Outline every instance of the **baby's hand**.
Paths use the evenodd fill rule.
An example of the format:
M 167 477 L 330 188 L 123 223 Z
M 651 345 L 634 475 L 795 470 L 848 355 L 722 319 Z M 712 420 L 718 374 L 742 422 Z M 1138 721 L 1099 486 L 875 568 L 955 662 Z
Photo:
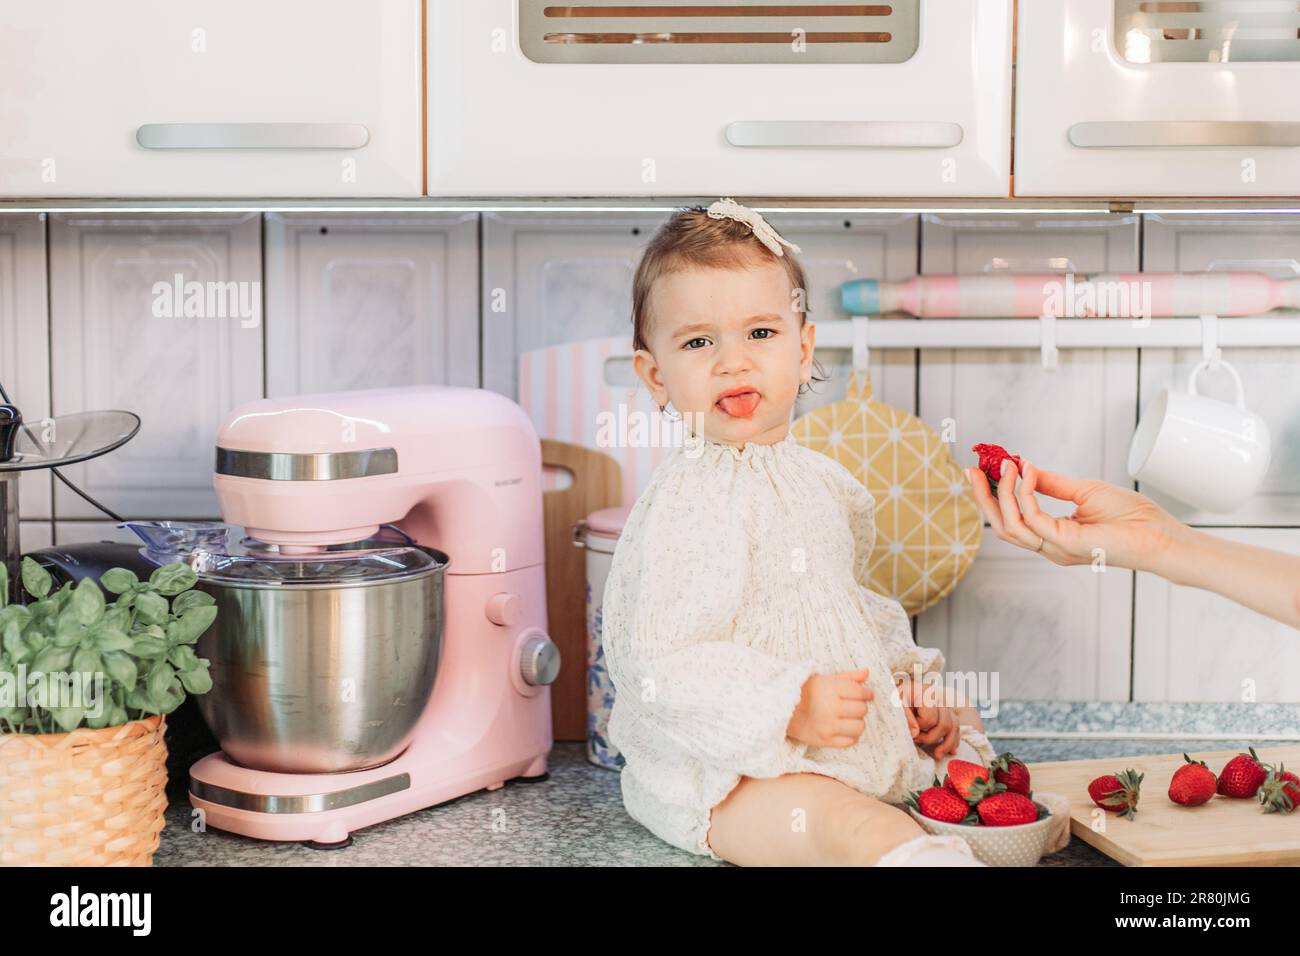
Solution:
M 787 737 L 814 746 L 847 747 L 855 743 L 865 730 L 866 702 L 874 698 L 874 692 L 864 685 L 870 671 L 865 668 L 859 671 L 828 675 L 814 675 L 805 680 L 799 702 L 787 726 Z
M 940 706 L 938 701 L 926 699 L 925 688 L 916 686 L 907 676 L 898 681 L 897 686 L 912 737 L 915 743 L 927 749 L 933 746 L 932 755 L 936 761 L 946 754 L 954 753 L 960 741 L 960 719 L 954 706 Z

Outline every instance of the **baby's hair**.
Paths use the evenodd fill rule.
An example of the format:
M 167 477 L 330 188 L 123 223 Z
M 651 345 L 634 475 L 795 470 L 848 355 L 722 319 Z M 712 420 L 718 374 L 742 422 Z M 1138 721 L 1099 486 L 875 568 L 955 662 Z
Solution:
M 793 304 L 800 316 L 800 328 L 807 322 L 807 282 L 803 267 L 787 247 L 783 256 L 777 256 L 755 236 L 748 225 L 730 218 L 714 219 L 707 215 L 707 207 L 697 206 L 677 211 L 658 229 L 645 248 L 633 280 L 632 305 L 633 349 L 648 351 L 649 330 L 652 317 L 649 313 L 649 298 L 654 282 L 662 276 L 692 267 L 738 269 L 774 262 L 782 265 L 796 294 Z M 827 381 L 819 363 L 814 359 L 813 381 Z M 802 382 L 798 393 L 803 394 L 808 385 Z

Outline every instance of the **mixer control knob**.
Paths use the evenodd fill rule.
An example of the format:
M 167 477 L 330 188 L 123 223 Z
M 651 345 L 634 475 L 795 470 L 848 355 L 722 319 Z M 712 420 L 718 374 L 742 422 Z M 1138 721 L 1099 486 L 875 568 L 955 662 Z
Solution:
M 522 648 L 520 663 L 521 675 L 528 685 L 548 685 L 556 681 L 560 668 L 560 653 L 556 644 L 547 637 L 535 637 L 528 640 Z
M 500 626 L 512 626 L 520 620 L 521 604 L 519 595 L 508 592 L 500 592 L 490 597 L 486 605 L 485 612 L 489 620 Z

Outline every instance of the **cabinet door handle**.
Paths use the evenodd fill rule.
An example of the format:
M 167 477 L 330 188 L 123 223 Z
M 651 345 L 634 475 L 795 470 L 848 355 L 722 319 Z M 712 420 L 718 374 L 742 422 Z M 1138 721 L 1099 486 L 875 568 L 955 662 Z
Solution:
M 1103 121 L 1075 123 L 1069 128 L 1068 137 L 1072 145 L 1082 148 L 1156 148 L 1253 146 L 1258 147 L 1300 147 L 1300 123 L 1292 122 L 1216 121 Z
M 823 147 L 874 148 L 917 148 L 938 149 L 955 147 L 962 142 L 964 132 L 961 124 L 941 122 L 836 121 L 737 121 L 726 125 L 725 136 L 730 145 L 745 147 Z
M 368 128 L 357 124 L 303 123 L 167 123 L 142 125 L 137 129 L 136 142 L 145 149 L 355 149 L 366 145 L 369 139 Z

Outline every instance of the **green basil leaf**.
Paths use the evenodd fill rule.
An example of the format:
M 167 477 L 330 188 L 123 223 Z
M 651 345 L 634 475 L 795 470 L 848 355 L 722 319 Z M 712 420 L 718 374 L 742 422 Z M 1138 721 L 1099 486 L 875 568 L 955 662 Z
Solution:
M 102 652 L 130 650 L 134 643 L 133 639 L 120 630 L 101 625 L 94 630 L 94 637 L 97 648 Z
M 191 644 L 197 641 L 207 630 L 215 619 L 218 610 L 215 606 L 194 607 L 184 613 L 180 618 L 169 623 L 167 629 L 167 635 L 170 642 L 174 644 Z
M 146 625 L 160 625 L 168 619 L 168 601 L 158 593 L 150 592 L 142 592 L 137 595 L 135 606 L 137 620 Z
M 100 580 L 105 590 L 116 595 L 121 595 L 130 591 L 131 586 L 139 582 L 135 573 L 125 568 L 116 567 L 107 571 L 101 576 Z
M 38 599 L 45 598 L 50 592 L 53 582 L 49 573 L 30 557 L 24 557 L 21 566 L 21 574 L 23 586 L 28 594 Z
M 76 586 L 70 602 L 70 607 L 79 622 L 84 625 L 89 625 L 95 622 L 102 614 L 105 606 L 104 594 L 91 578 L 83 578 Z
M 199 590 L 189 590 L 174 598 L 171 605 L 172 613 L 179 617 L 193 608 L 211 606 L 216 602 L 213 596 L 207 592 Z
M 168 596 L 176 595 L 192 587 L 197 582 L 197 576 L 193 570 L 183 563 L 174 563 L 156 569 L 150 577 L 149 584 L 161 594 Z
M 65 732 L 70 732 L 80 725 L 85 714 L 85 707 L 56 707 L 50 711 L 57 725 Z
M 198 666 L 198 658 L 190 645 L 180 644 L 171 648 L 166 659 L 179 671 L 188 671 Z
M 66 671 L 71 664 L 74 652 L 74 648 L 66 647 L 50 646 L 41 651 L 36 657 L 30 669 L 33 672 L 46 673 Z
M 167 652 L 168 646 L 166 639 L 147 634 L 139 634 L 134 639 L 130 652 L 135 658 L 152 659 L 162 658 Z
M 147 693 L 155 700 L 159 700 L 167 693 L 175 676 L 175 672 L 171 665 L 164 661 L 159 661 L 151 670 L 147 679 Z
M 204 694 L 211 690 L 213 684 L 210 674 L 208 662 L 200 660 L 197 667 L 191 670 L 180 672 L 179 678 L 186 691 L 192 694 Z
M 112 679 L 123 686 L 130 688 L 134 687 L 138 678 L 138 671 L 135 661 L 127 654 L 117 651 L 107 651 L 102 654 L 105 670 Z
M 96 649 L 83 647 L 76 650 L 72 662 L 72 671 L 81 674 L 97 674 L 103 672 L 103 662 L 100 654 Z

